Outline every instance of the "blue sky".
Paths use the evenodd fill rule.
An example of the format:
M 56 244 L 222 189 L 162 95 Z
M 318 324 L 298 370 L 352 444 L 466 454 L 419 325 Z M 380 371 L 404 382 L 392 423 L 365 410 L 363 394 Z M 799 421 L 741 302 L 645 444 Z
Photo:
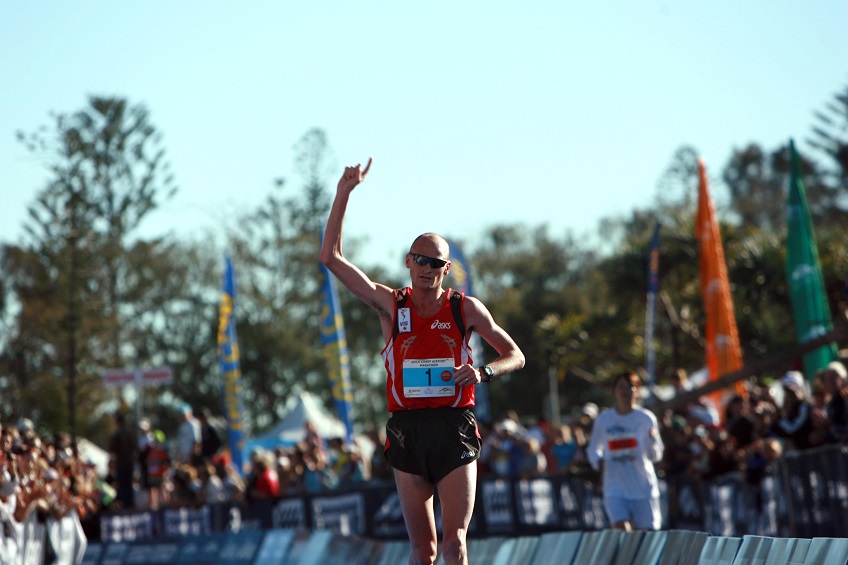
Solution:
M 368 181 L 353 194 L 344 235 L 360 239 L 359 261 L 395 269 L 413 237 L 434 230 L 473 247 L 485 227 L 501 223 L 547 224 L 552 235 L 594 235 L 599 219 L 653 204 L 659 179 L 679 145 L 693 144 L 706 161 L 716 201 L 724 194 L 718 177 L 733 149 L 756 141 L 771 150 L 794 136 L 803 152 L 814 116 L 848 81 L 848 2 L 747 1 L 467 2 L 200 2 L 0 1 L 0 166 L 3 199 L 0 241 L 17 241 L 28 205 L 45 182 L 46 170 L 15 138 L 15 131 L 32 131 L 51 122 L 49 112 L 72 112 L 84 107 L 88 94 L 117 95 L 147 106 L 162 138 L 181 191 L 143 224 L 140 235 L 166 234 L 201 239 L 236 210 L 248 211 L 262 202 L 277 177 L 285 177 L 292 190 L 299 185 L 291 148 L 309 128 L 326 130 L 339 174 L 344 165 L 375 159 Z

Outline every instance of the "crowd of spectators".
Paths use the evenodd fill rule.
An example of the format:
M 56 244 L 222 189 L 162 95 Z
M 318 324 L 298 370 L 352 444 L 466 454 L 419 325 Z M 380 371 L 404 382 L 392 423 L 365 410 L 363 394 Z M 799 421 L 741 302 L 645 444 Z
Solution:
M 848 441 L 848 381 L 844 364 L 835 362 L 818 372 L 810 385 L 799 371 L 789 371 L 772 387 L 747 382 L 745 395 L 734 394 L 727 399 L 721 418 L 708 400 L 701 400 L 664 411 L 658 418 L 665 450 L 663 459 L 657 466 L 658 474 L 668 480 L 681 475 L 710 481 L 731 474 L 757 485 L 771 465 L 787 451 L 803 450 Z M 586 450 L 594 421 L 599 411 L 595 404 L 587 403 L 576 417 L 563 424 L 551 425 L 543 416 L 523 427 L 515 414 L 509 414 L 490 428 L 483 429 L 484 445 L 480 461 L 481 474 L 517 479 L 540 475 L 581 475 L 596 479 L 587 461 Z M 690 386 L 684 372 L 678 371 L 673 378 L 675 394 L 688 390 Z
M 0 425 L 0 524 L 4 537 L 9 537 L 15 532 L 20 532 L 22 525 L 30 516 L 35 515 L 42 524 L 49 517 L 61 519 L 74 510 L 84 524 L 94 520 L 103 506 L 112 502 L 115 492 L 104 477 L 98 475 L 93 461 L 83 459 L 73 448 L 68 434 L 58 434 L 52 437 L 41 437 L 36 433 L 31 419 L 23 418 L 14 426 Z
M 804 450 L 825 445 L 844 443 L 848 438 L 848 386 L 844 364 L 835 362 L 818 372 L 809 386 L 800 372 L 790 371 L 783 375 L 777 386 L 750 386 L 747 396 L 733 395 L 725 405 L 723 417 L 719 422 L 698 402 L 664 414 L 662 427 L 666 452 L 659 468 L 666 476 L 687 475 L 693 478 L 713 480 L 728 474 L 735 474 L 751 484 L 758 484 L 771 465 L 786 452 Z
M 99 514 L 104 511 L 145 510 L 167 507 L 193 507 L 216 502 L 250 502 L 260 499 L 346 488 L 365 481 L 392 478 L 384 459 L 372 465 L 371 453 L 383 455 L 380 449 L 369 450 L 366 458 L 359 444 L 347 445 L 338 438 L 324 440 L 307 422 L 303 441 L 294 446 L 252 450 L 244 477 L 234 469 L 223 441 L 224 432 L 207 409 L 201 410 L 196 419 L 189 405 L 179 409 L 181 422 L 175 437 L 170 440 L 145 417 L 131 426 L 122 412 L 114 414 L 114 429 L 108 441 L 108 467 L 98 472 L 96 461 L 82 457 L 66 433 L 49 437 L 37 434 L 31 420 L 23 418 L 16 425 L 0 427 L 0 532 L 7 538 L 20 531 L 25 521 L 34 513 L 42 523 L 49 517 L 60 519 L 75 510 L 88 539 L 99 538 Z M 374 439 L 379 441 L 379 434 L 372 432 Z
M 301 442 L 294 446 L 252 450 L 244 476 L 233 469 L 222 439 L 223 432 L 207 409 L 201 410 L 196 419 L 190 406 L 180 408 L 181 423 L 175 438 L 170 441 L 144 417 L 131 427 L 119 413 L 107 448 L 110 455 L 108 474 L 97 473 L 94 462 L 81 458 L 65 433 L 48 438 L 39 436 L 27 418 L 12 426 L 0 426 L 0 520 L 4 527 L 19 527 L 29 515 L 61 517 L 75 510 L 84 525 L 94 528 L 100 510 L 154 509 L 168 506 L 179 507 L 229 501 L 250 501 L 349 488 L 368 481 L 391 481 L 391 472 L 381 452 L 385 437 L 381 430 L 371 429 L 364 440 L 347 445 L 341 438 L 322 438 L 308 422 Z M 747 384 L 747 395 L 735 395 L 724 404 L 722 418 L 707 403 L 695 402 L 658 415 L 666 455 L 657 466 L 658 474 L 668 479 L 679 476 L 710 480 L 732 473 L 754 484 L 784 452 L 848 441 L 848 380 L 842 363 L 832 363 L 808 384 L 800 373 L 789 370 L 775 387 Z M 479 463 L 480 475 L 517 479 L 540 476 L 582 475 L 592 480 L 593 472 L 586 459 L 586 449 L 599 408 L 589 402 L 570 420 L 555 426 L 542 417 L 528 423 L 512 412 L 492 423 L 479 423 L 484 442 Z M 687 390 L 686 373 L 678 372 L 673 382 L 677 391 Z
M 116 415 L 116 429 L 108 445 L 112 460 L 108 481 L 115 486 L 116 497 L 109 510 L 192 506 L 222 502 L 250 502 L 254 500 L 348 488 L 369 479 L 392 478 L 384 461 L 371 465 L 374 458 L 365 456 L 359 443 L 347 444 L 340 438 L 322 439 L 311 422 L 306 422 L 302 441 L 293 446 L 279 446 L 272 449 L 252 448 L 243 475 L 234 468 L 223 440 L 224 430 L 208 409 L 202 409 L 196 419 L 190 406 L 180 407 L 181 422 L 175 438 L 168 442 L 161 430 L 153 429 L 147 419 L 140 420 L 137 435 L 127 433 L 120 415 Z M 373 441 L 363 441 L 373 448 Z

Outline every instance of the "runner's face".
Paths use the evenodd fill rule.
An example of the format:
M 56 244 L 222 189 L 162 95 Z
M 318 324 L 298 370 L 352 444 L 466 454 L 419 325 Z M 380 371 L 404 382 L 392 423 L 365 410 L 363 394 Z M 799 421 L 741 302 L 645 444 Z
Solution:
M 450 261 L 446 253 L 438 248 L 433 242 L 424 240 L 417 242 L 406 256 L 406 265 L 410 270 L 413 287 L 417 286 L 432 289 L 441 287 L 443 279 L 450 269 Z M 445 262 L 439 267 L 435 266 L 440 262 Z
M 614 393 L 618 402 L 624 405 L 631 405 L 634 401 L 637 395 L 639 389 L 639 385 L 634 376 L 630 376 L 629 378 L 619 378 L 614 388 Z

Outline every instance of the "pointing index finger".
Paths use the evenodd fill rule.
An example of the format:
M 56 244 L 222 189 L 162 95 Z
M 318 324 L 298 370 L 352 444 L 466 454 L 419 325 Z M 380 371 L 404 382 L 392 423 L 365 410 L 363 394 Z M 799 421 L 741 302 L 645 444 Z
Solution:
M 373 160 L 372 156 L 371 158 L 370 156 L 364 170 L 362 171 L 361 176 L 364 177 L 366 176 L 369 170 Z

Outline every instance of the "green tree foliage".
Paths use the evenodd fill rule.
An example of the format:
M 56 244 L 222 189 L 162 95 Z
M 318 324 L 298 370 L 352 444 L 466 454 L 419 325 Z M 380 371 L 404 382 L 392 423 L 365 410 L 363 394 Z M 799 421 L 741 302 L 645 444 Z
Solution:
M 54 116 L 53 128 L 43 128 L 31 134 L 18 133 L 19 140 L 44 160 L 51 177 L 30 208 L 24 245 L 4 248 L 3 261 L 7 290 L 11 294 L 17 322 L 2 346 L 3 372 L 15 386 L 3 395 L 4 412 L 10 416 L 22 414 L 35 416 L 42 424 L 56 430 L 74 428 L 77 422 L 84 423 L 86 433 L 95 422 L 90 417 L 104 398 L 97 373 L 101 368 L 120 366 L 128 362 L 142 362 L 129 337 L 135 324 L 127 305 L 143 293 L 144 277 L 130 250 L 129 235 L 156 206 L 160 199 L 176 191 L 158 137 L 144 106 L 132 106 L 124 99 L 91 97 L 87 107 L 75 113 Z M 57 392 L 51 403 L 42 402 L 47 389 Z M 155 255 L 158 242 L 147 242 L 147 253 Z M 75 410 L 76 418 L 72 420 L 65 410 Z
M 545 226 L 533 230 L 521 225 L 494 226 L 486 232 L 481 247 L 472 253 L 466 251 L 474 269 L 476 293 L 487 305 L 496 319 L 515 339 L 524 352 L 527 360 L 525 368 L 518 374 L 500 379 L 491 389 L 493 414 L 496 418 L 508 409 L 515 409 L 521 413 L 538 414 L 542 412 L 547 392 L 547 374 L 550 366 L 561 361 L 562 355 L 549 351 L 545 342 L 534 339 L 540 321 L 550 314 L 562 318 L 594 308 L 597 304 L 593 298 L 597 294 L 586 271 L 592 260 L 592 254 L 583 249 L 570 237 L 566 236 L 561 241 L 553 239 Z M 487 347 L 481 359 L 490 359 L 496 354 Z M 575 333 L 580 334 L 579 325 L 575 325 Z
M 766 151 L 755 143 L 741 150 L 735 150 L 723 173 L 723 179 L 731 194 L 730 209 L 738 215 L 738 224 L 779 233 L 785 230 L 786 199 L 789 175 L 789 159 L 788 144 L 770 152 Z M 810 212 L 815 226 L 824 225 L 838 218 L 842 214 L 836 206 L 839 190 L 828 184 L 826 177 L 812 161 L 802 157 L 802 167 Z
M 32 205 L 24 244 L 2 248 L 0 375 L 0 420 L 9 421 L 25 414 L 49 431 L 63 430 L 69 418 L 66 394 L 70 366 L 77 366 L 77 420 L 85 434 L 98 434 L 104 402 L 115 396 L 100 385 L 99 370 L 105 367 L 170 365 L 174 370 L 174 384 L 145 391 L 145 412 L 167 431 L 176 430 L 175 404 L 182 402 L 221 410 L 221 377 L 217 368 L 216 343 L 224 252 L 208 241 L 180 242 L 132 239 L 133 230 L 175 189 L 147 111 L 123 100 L 93 98 L 81 112 L 55 118 L 54 128 L 19 137 L 34 152 L 46 156 L 51 178 Z M 548 408 L 548 371 L 558 374 L 561 407 L 568 414 L 586 401 L 610 404 L 609 378 L 626 368 L 641 371 L 648 346 L 654 348 L 660 384 L 679 366 L 691 372 L 704 364 L 704 322 L 694 221 L 697 199 L 697 149 L 682 145 L 662 173 L 654 205 L 600 223 L 604 252 L 592 250 L 569 234 L 553 235 L 547 226 L 489 225 L 475 246 L 463 245 L 473 271 L 475 292 L 526 353 L 527 368 L 489 386 L 495 418 L 512 409 L 523 415 L 539 415 Z M 301 186 L 278 180 L 263 203 L 233 218 L 225 234 L 237 277 L 237 328 L 249 428 L 259 432 L 284 414 L 287 399 L 304 389 L 319 394 L 329 408 L 332 400 L 320 344 L 317 253 L 336 178 L 326 133 L 316 128 L 307 132 L 293 148 Z M 733 152 L 711 190 L 717 206 L 741 343 L 747 360 L 765 357 L 790 345 L 794 335 L 784 273 L 785 203 L 789 169 L 786 145 L 769 150 L 753 143 Z M 845 300 L 848 271 L 847 173 L 848 167 L 848 90 L 816 115 L 811 152 L 801 158 L 829 299 L 836 316 Z M 385 421 L 384 371 L 378 354 L 384 345 L 376 313 L 343 288 L 339 290 L 351 360 L 355 417 L 360 429 Z M 660 287 L 653 344 L 644 343 L 648 244 L 656 221 L 661 222 Z M 398 288 L 407 282 L 361 264 L 372 279 Z M 346 254 L 356 262 L 357 241 L 346 238 Z M 496 354 L 486 346 L 474 358 L 483 362 Z
M 222 413 L 221 382 L 217 367 L 218 312 L 222 285 L 222 259 L 218 249 L 203 242 L 169 242 L 156 245 L 146 242 L 138 242 L 127 251 L 127 258 L 133 267 L 135 292 L 124 309 L 133 321 L 128 330 L 127 339 L 134 349 L 137 366 L 169 366 L 175 378 L 172 384 L 143 389 L 143 414 L 171 437 L 180 422 L 177 409 L 184 401 L 198 410 L 206 406 L 216 413 Z
M 562 382 L 560 402 L 566 412 L 589 400 L 610 402 L 608 386 L 596 387 L 621 370 L 633 369 L 643 373 L 647 346 L 655 347 L 658 382 L 663 383 L 678 366 L 691 372 L 704 366 L 704 318 L 698 266 L 699 251 L 694 222 L 697 194 L 697 150 L 684 146 L 675 153 L 660 183 L 656 206 L 632 212 L 628 218 L 607 218 L 599 226 L 611 250 L 603 256 L 560 248 L 550 258 L 549 242 L 518 227 L 498 227 L 489 234 L 491 250 L 484 249 L 471 260 L 482 273 L 484 296 L 498 297 L 488 303 L 498 319 L 517 337 L 528 356 L 528 366 L 511 381 L 492 388 L 496 413 L 509 406 L 531 415 L 546 406 L 547 382 L 546 364 L 556 366 Z M 741 344 L 747 360 L 763 358 L 792 345 L 794 333 L 784 270 L 786 147 L 768 153 L 753 146 L 749 155 L 734 154 L 723 177 L 739 184 L 726 209 L 720 209 L 721 227 Z M 819 246 L 835 312 L 845 282 L 845 230 L 831 225 L 819 232 Z M 655 221 L 662 223 L 660 262 L 660 299 L 657 306 L 654 344 L 644 343 L 648 248 Z M 819 223 L 834 214 L 825 180 L 808 157 L 805 162 L 805 181 L 812 185 Z M 741 166 L 750 155 L 757 155 L 756 166 Z M 540 274 L 538 263 L 549 264 L 553 273 Z M 769 186 L 772 193 L 746 188 Z M 746 216 L 746 207 L 757 211 Z M 553 301 L 546 305 L 540 295 Z
M 836 93 L 831 101 L 826 104 L 825 110 L 819 111 L 815 114 L 816 121 L 812 129 L 812 136 L 810 143 L 830 159 L 830 165 L 825 172 L 828 182 L 833 189 L 832 207 L 844 214 L 848 211 L 848 84 L 841 91 Z
M 339 172 L 330 169 L 329 143 L 323 130 L 313 129 L 304 134 L 295 147 L 296 164 L 305 182 L 302 189 L 288 191 L 284 180 L 277 180 L 273 190 L 259 207 L 239 218 L 228 234 L 229 247 L 237 270 L 238 288 L 237 324 L 241 353 L 241 366 L 245 387 L 245 404 L 250 407 L 251 427 L 257 431 L 267 427 L 285 412 L 287 399 L 304 390 L 316 393 L 332 408 L 331 390 L 320 342 L 319 325 L 318 251 L 320 246 L 320 234 L 329 211 L 330 195 L 327 189 L 329 175 Z M 373 394 L 382 385 L 379 356 L 382 345 L 378 319 L 372 310 L 341 287 L 339 291 L 351 361 L 355 419 L 362 424 L 369 423 L 386 408 L 383 394 Z M 347 246 L 350 257 L 355 257 L 356 241 Z M 377 280 L 385 280 L 382 273 L 378 271 L 371 274 Z

